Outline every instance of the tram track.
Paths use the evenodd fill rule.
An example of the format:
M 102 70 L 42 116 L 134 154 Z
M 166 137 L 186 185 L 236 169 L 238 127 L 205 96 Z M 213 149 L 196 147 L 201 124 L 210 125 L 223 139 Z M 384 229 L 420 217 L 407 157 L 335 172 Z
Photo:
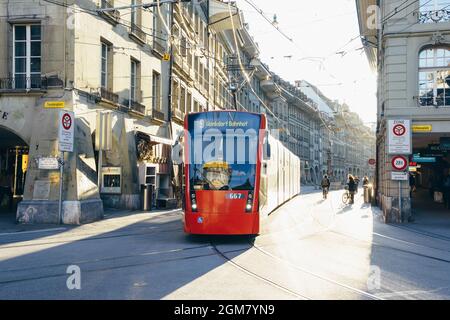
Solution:
M 250 247 L 269 257 L 273 260 L 276 260 L 287 265 L 292 268 L 303 273 L 331 284 L 343 288 L 352 292 L 363 296 L 371 300 L 385 300 L 370 293 L 364 291 L 339 282 L 323 276 L 301 267 L 297 266 L 286 260 L 274 255 L 270 253 L 258 246 L 253 243 L 249 242 Z M 257 273 L 242 265 L 237 263 L 225 255 L 229 252 L 223 252 L 217 247 L 218 246 L 211 241 L 211 245 L 216 252 L 220 256 L 233 266 L 255 278 L 260 280 L 273 286 L 294 296 L 299 297 L 303 299 L 309 300 L 313 300 L 315 298 L 308 297 L 303 294 L 294 291 L 278 283 L 258 274 Z
M 211 242 L 212 247 L 215 252 L 215 254 L 221 257 L 227 262 L 237 269 L 252 277 L 272 286 L 284 292 L 301 300 L 311 300 L 313 299 L 301 294 L 296 292 L 267 278 L 267 277 L 262 276 L 235 262 L 231 259 L 227 257 L 225 253 L 219 250 L 215 244 Z M 231 252 L 226 252 L 227 254 Z

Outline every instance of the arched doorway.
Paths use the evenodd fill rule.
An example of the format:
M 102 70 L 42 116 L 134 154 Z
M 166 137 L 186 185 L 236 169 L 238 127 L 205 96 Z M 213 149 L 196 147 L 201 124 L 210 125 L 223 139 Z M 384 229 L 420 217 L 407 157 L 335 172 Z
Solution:
M 11 214 L 11 217 L 15 217 L 17 205 L 23 198 L 24 189 L 26 174 L 28 167 L 28 160 L 29 148 L 26 142 L 15 133 L 3 127 L 0 127 L 0 216 L 3 217 L 7 214 Z

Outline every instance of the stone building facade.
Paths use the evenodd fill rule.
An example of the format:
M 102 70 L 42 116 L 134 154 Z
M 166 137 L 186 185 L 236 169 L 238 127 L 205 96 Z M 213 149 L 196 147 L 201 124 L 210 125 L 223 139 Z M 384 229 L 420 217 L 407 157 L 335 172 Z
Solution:
M 450 134 L 450 83 L 449 78 L 450 68 L 450 1 L 408 1 L 404 3 L 394 0 L 378 1 L 362 0 L 357 2 L 360 29 L 363 42 L 369 61 L 378 75 L 378 100 L 377 153 L 378 157 L 377 174 L 377 190 L 378 202 L 383 210 L 386 221 L 404 222 L 412 219 L 412 213 L 415 208 L 415 199 L 420 198 L 422 190 L 427 189 L 431 192 L 442 190 L 442 178 L 449 174 L 448 138 Z M 412 127 L 412 155 L 405 155 L 412 165 L 409 174 L 414 177 L 418 192 L 416 197 L 411 198 L 409 181 L 398 182 L 391 179 L 392 166 L 391 162 L 394 154 L 389 154 L 388 145 L 388 120 L 410 120 Z M 430 197 L 424 196 L 422 201 L 433 201 Z
M 307 92 L 288 83 L 269 70 L 259 57 L 260 52 L 241 11 L 232 3 L 216 0 L 166 4 L 148 9 L 141 8 L 142 0 L 84 0 L 56 3 L 39 0 L 0 2 L 0 44 L 0 70 L 0 182 L 12 191 L 13 204 L 5 211 L 15 212 L 17 221 L 24 223 L 59 223 L 58 206 L 60 179 L 59 170 L 48 170 L 38 167 L 39 158 L 59 158 L 58 142 L 59 112 L 65 110 L 74 112 L 75 141 L 74 152 L 64 154 L 62 221 L 71 225 L 102 219 L 104 208 L 137 209 L 141 206 L 141 185 L 149 183 L 153 188 L 153 205 L 165 208 L 177 205 L 180 172 L 171 162 L 171 147 L 183 129 L 183 121 L 186 114 L 206 110 L 234 109 L 267 114 L 270 129 L 276 129 L 282 142 L 302 159 L 302 183 L 318 184 L 321 176 L 330 166 L 339 163 L 334 154 L 336 135 L 330 134 L 328 127 L 335 117 L 323 113 Z M 102 113 L 106 118 L 107 146 L 100 153 L 97 142 L 100 130 L 99 118 Z M 0 203 L 0 210 L 4 210 L 5 204 Z M 117 9 L 126 5 L 135 7 Z

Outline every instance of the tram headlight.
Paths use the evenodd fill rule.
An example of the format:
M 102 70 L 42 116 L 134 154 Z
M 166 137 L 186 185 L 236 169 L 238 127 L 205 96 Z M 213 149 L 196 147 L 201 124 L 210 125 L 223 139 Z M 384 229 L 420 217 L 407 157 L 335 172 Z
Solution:
M 251 192 L 249 192 L 246 205 L 245 211 L 247 212 L 251 212 L 253 208 L 253 193 Z
M 191 195 L 191 208 L 193 212 L 197 212 L 198 208 L 196 201 L 196 196 L 195 192 L 192 192 Z

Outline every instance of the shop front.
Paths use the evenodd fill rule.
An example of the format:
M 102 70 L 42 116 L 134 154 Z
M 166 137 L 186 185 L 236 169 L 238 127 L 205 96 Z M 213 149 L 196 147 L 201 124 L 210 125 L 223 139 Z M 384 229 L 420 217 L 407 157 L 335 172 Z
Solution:
M 413 212 L 417 214 L 426 214 L 426 212 L 442 212 L 450 217 L 450 123 L 445 122 L 431 122 L 413 124 L 413 136 L 412 140 L 413 148 L 413 153 L 410 159 L 409 167 L 410 177 L 409 185 Z
M 170 158 L 171 156 L 172 140 L 147 134 L 142 132 L 136 132 L 136 145 L 140 186 L 148 185 L 152 191 L 152 207 L 162 209 L 173 208 L 177 206 L 174 193 L 173 180 L 173 175 Z

